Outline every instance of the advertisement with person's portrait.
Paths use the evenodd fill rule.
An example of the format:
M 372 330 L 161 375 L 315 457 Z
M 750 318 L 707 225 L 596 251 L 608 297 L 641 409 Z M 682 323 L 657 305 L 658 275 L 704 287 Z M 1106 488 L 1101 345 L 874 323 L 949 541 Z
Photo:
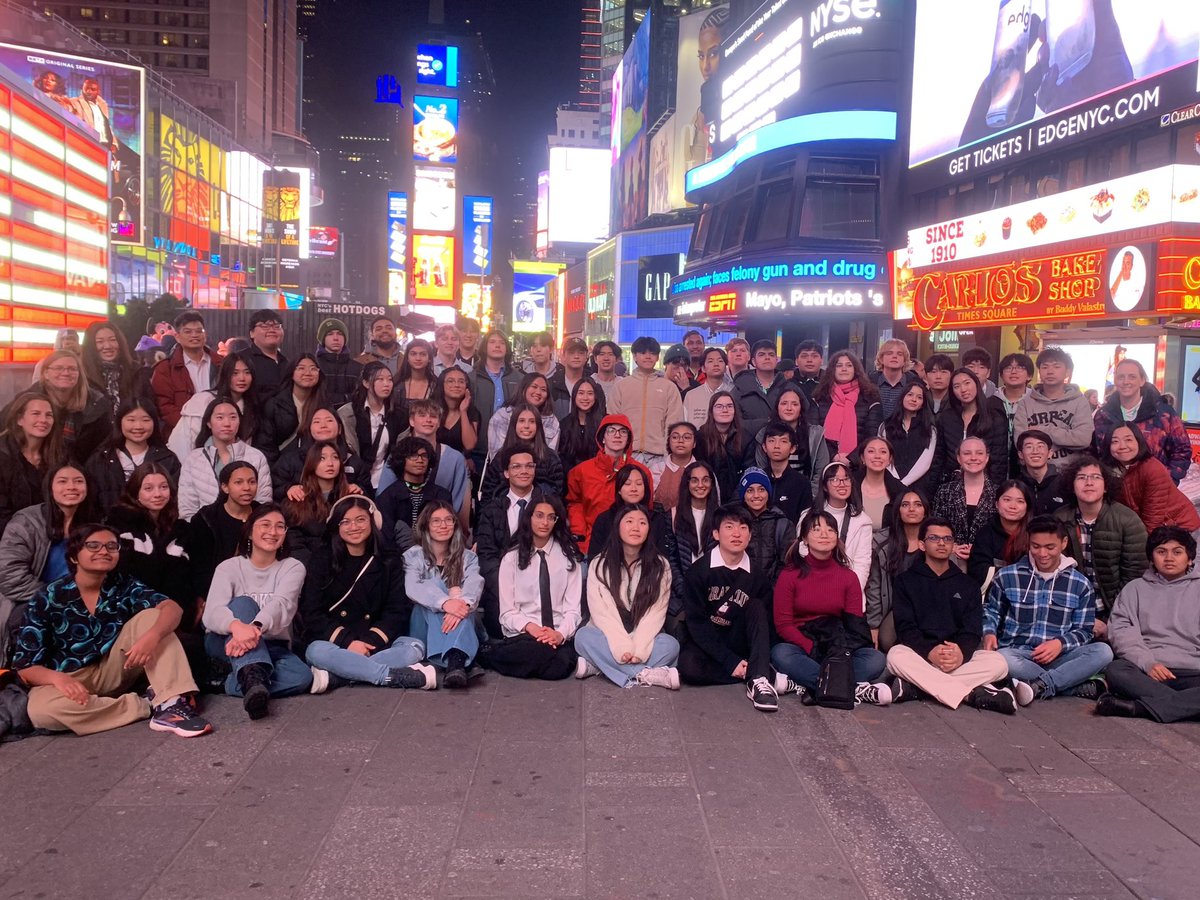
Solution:
M 1155 110 L 1143 95 L 1121 89 L 1196 61 L 1200 42 L 1200 16 L 1194 3 L 1175 0 L 1002 0 L 988 4 L 958 0 L 918 0 L 910 145 L 910 167 L 977 145 L 992 148 L 1008 159 L 1059 139 L 1057 134 L 1022 127 L 1078 106 L 1080 122 L 1069 137 L 1081 129 L 1090 133 Z M 975 168 L 982 162 L 969 156 L 962 165 Z
M 668 208 L 676 209 L 691 205 L 684 198 L 684 177 L 686 172 L 712 159 L 711 137 L 719 111 L 719 90 L 705 90 L 706 86 L 718 88 L 721 62 L 721 46 L 729 31 L 730 17 L 728 5 L 703 9 L 680 18 L 677 67 L 676 111 L 673 122 L 674 147 Z
M 1110 253 L 1106 280 L 1110 302 L 1117 312 L 1130 313 L 1147 308 L 1149 299 L 1147 294 L 1151 268 L 1141 246 L 1126 245 Z
M 144 70 L 136 67 L 15 45 L 0 44 L 0 63 L 33 88 L 36 95 L 84 124 L 110 153 L 110 240 L 121 243 L 142 243 L 142 230 Z

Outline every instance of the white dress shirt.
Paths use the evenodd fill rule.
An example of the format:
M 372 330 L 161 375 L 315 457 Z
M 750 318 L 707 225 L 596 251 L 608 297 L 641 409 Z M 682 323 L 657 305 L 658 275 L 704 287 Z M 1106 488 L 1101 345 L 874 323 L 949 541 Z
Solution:
M 518 550 L 514 548 L 506 553 L 501 561 L 499 571 L 499 619 L 504 636 L 512 637 L 522 634 L 529 623 L 541 626 L 540 558 L 536 549 L 532 553 L 528 567 L 523 570 L 518 567 Z M 581 623 L 581 607 L 583 583 L 583 562 L 576 562 L 573 570 L 568 570 L 568 559 L 556 541 L 551 539 L 545 548 L 550 578 L 554 628 L 569 640 Z
M 524 500 L 528 503 L 532 498 L 532 486 L 529 493 L 523 496 L 519 496 L 510 490 L 507 494 L 508 499 L 507 522 L 510 536 L 516 536 L 520 516 L 523 511 L 522 507 L 518 505 L 519 501 Z
M 714 547 L 710 554 L 710 568 L 717 568 L 722 567 L 734 570 L 740 570 L 750 573 L 751 569 L 749 557 L 748 553 L 743 551 L 741 558 L 738 564 L 734 566 L 728 566 L 725 562 L 721 554 L 719 547 Z
M 185 353 L 184 358 L 186 370 L 193 384 L 194 393 L 208 390 L 213 387 L 211 376 L 211 362 L 208 353 L 203 353 L 199 361 L 194 360 Z

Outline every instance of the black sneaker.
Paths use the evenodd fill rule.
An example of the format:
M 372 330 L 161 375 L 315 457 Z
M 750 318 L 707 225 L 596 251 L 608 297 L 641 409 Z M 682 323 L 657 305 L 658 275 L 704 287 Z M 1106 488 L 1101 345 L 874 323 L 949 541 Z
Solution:
M 1044 682 L 1040 678 L 1032 681 L 1029 685 L 1032 691 L 1032 698 L 1030 702 L 1036 701 L 1044 699 L 1047 688 Z
M 446 670 L 443 680 L 444 686 L 448 689 L 465 689 L 468 685 L 468 676 L 466 671 L 467 657 L 461 650 L 454 649 L 447 652 L 446 657 Z
M 772 684 L 764 677 L 760 677 L 747 684 L 746 693 L 755 708 L 764 712 L 774 712 L 778 710 L 778 696 Z
M 998 688 L 993 685 L 982 685 L 974 689 L 966 699 L 967 704 L 977 709 L 995 712 L 1007 715 L 1015 715 L 1017 703 L 1012 690 L 1006 687 Z
M 892 704 L 921 699 L 925 694 L 913 683 L 896 675 L 889 684 L 892 696 Z
M 1107 686 L 1102 676 L 1093 676 L 1066 692 L 1071 696 L 1082 698 L 1086 700 L 1096 701 L 1100 696 L 1106 692 Z
M 407 689 L 422 689 L 431 690 L 436 687 L 436 674 L 432 666 L 417 664 L 410 667 L 402 667 L 390 668 L 385 685 L 389 687 Z
M 251 721 L 267 716 L 270 698 L 269 687 L 271 671 L 265 664 L 259 663 L 245 666 L 237 672 L 237 680 L 243 694 L 243 707 Z
M 877 683 L 860 682 L 856 685 L 855 698 L 856 704 L 869 704 L 881 706 L 888 706 L 892 701 L 892 693 L 888 685 L 881 682 Z
M 1138 718 L 1143 716 L 1141 708 L 1137 702 L 1109 693 L 1103 693 L 1096 702 L 1095 713 L 1102 716 L 1108 716 Z
M 212 732 L 212 726 L 208 721 L 199 716 L 188 701 L 181 697 L 169 706 L 154 709 L 149 724 L 151 730 L 171 733 L 184 738 L 195 737 Z

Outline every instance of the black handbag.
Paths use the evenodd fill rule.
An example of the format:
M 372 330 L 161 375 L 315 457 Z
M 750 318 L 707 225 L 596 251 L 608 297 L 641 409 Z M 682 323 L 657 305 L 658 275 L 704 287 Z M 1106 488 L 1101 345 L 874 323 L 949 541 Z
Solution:
M 827 655 L 821 664 L 814 698 L 817 705 L 829 708 L 852 710 L 855 705 L 856 684 L 852 653 L 847 650 L 835 650 Z

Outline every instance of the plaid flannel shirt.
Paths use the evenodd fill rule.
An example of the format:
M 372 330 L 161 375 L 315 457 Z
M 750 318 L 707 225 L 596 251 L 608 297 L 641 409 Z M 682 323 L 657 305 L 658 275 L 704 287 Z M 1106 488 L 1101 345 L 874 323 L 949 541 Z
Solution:
M 1089 581 L 1072 563 L 1050 578 L 1044 578 L 1035 571 L 1029 557 L 1025 556 L 1016 563 L 999 570 L 991 585 L 985 602 L 983 635 L 996 635 L 1000 647 L 1034 647 L 1048 640 L 1059 639 L 1065 652 L 1092 641 L 1096 609 L 1095 593 Z M 1002 627 L 1000 621 L 1003 606 L 1007 609 Z

